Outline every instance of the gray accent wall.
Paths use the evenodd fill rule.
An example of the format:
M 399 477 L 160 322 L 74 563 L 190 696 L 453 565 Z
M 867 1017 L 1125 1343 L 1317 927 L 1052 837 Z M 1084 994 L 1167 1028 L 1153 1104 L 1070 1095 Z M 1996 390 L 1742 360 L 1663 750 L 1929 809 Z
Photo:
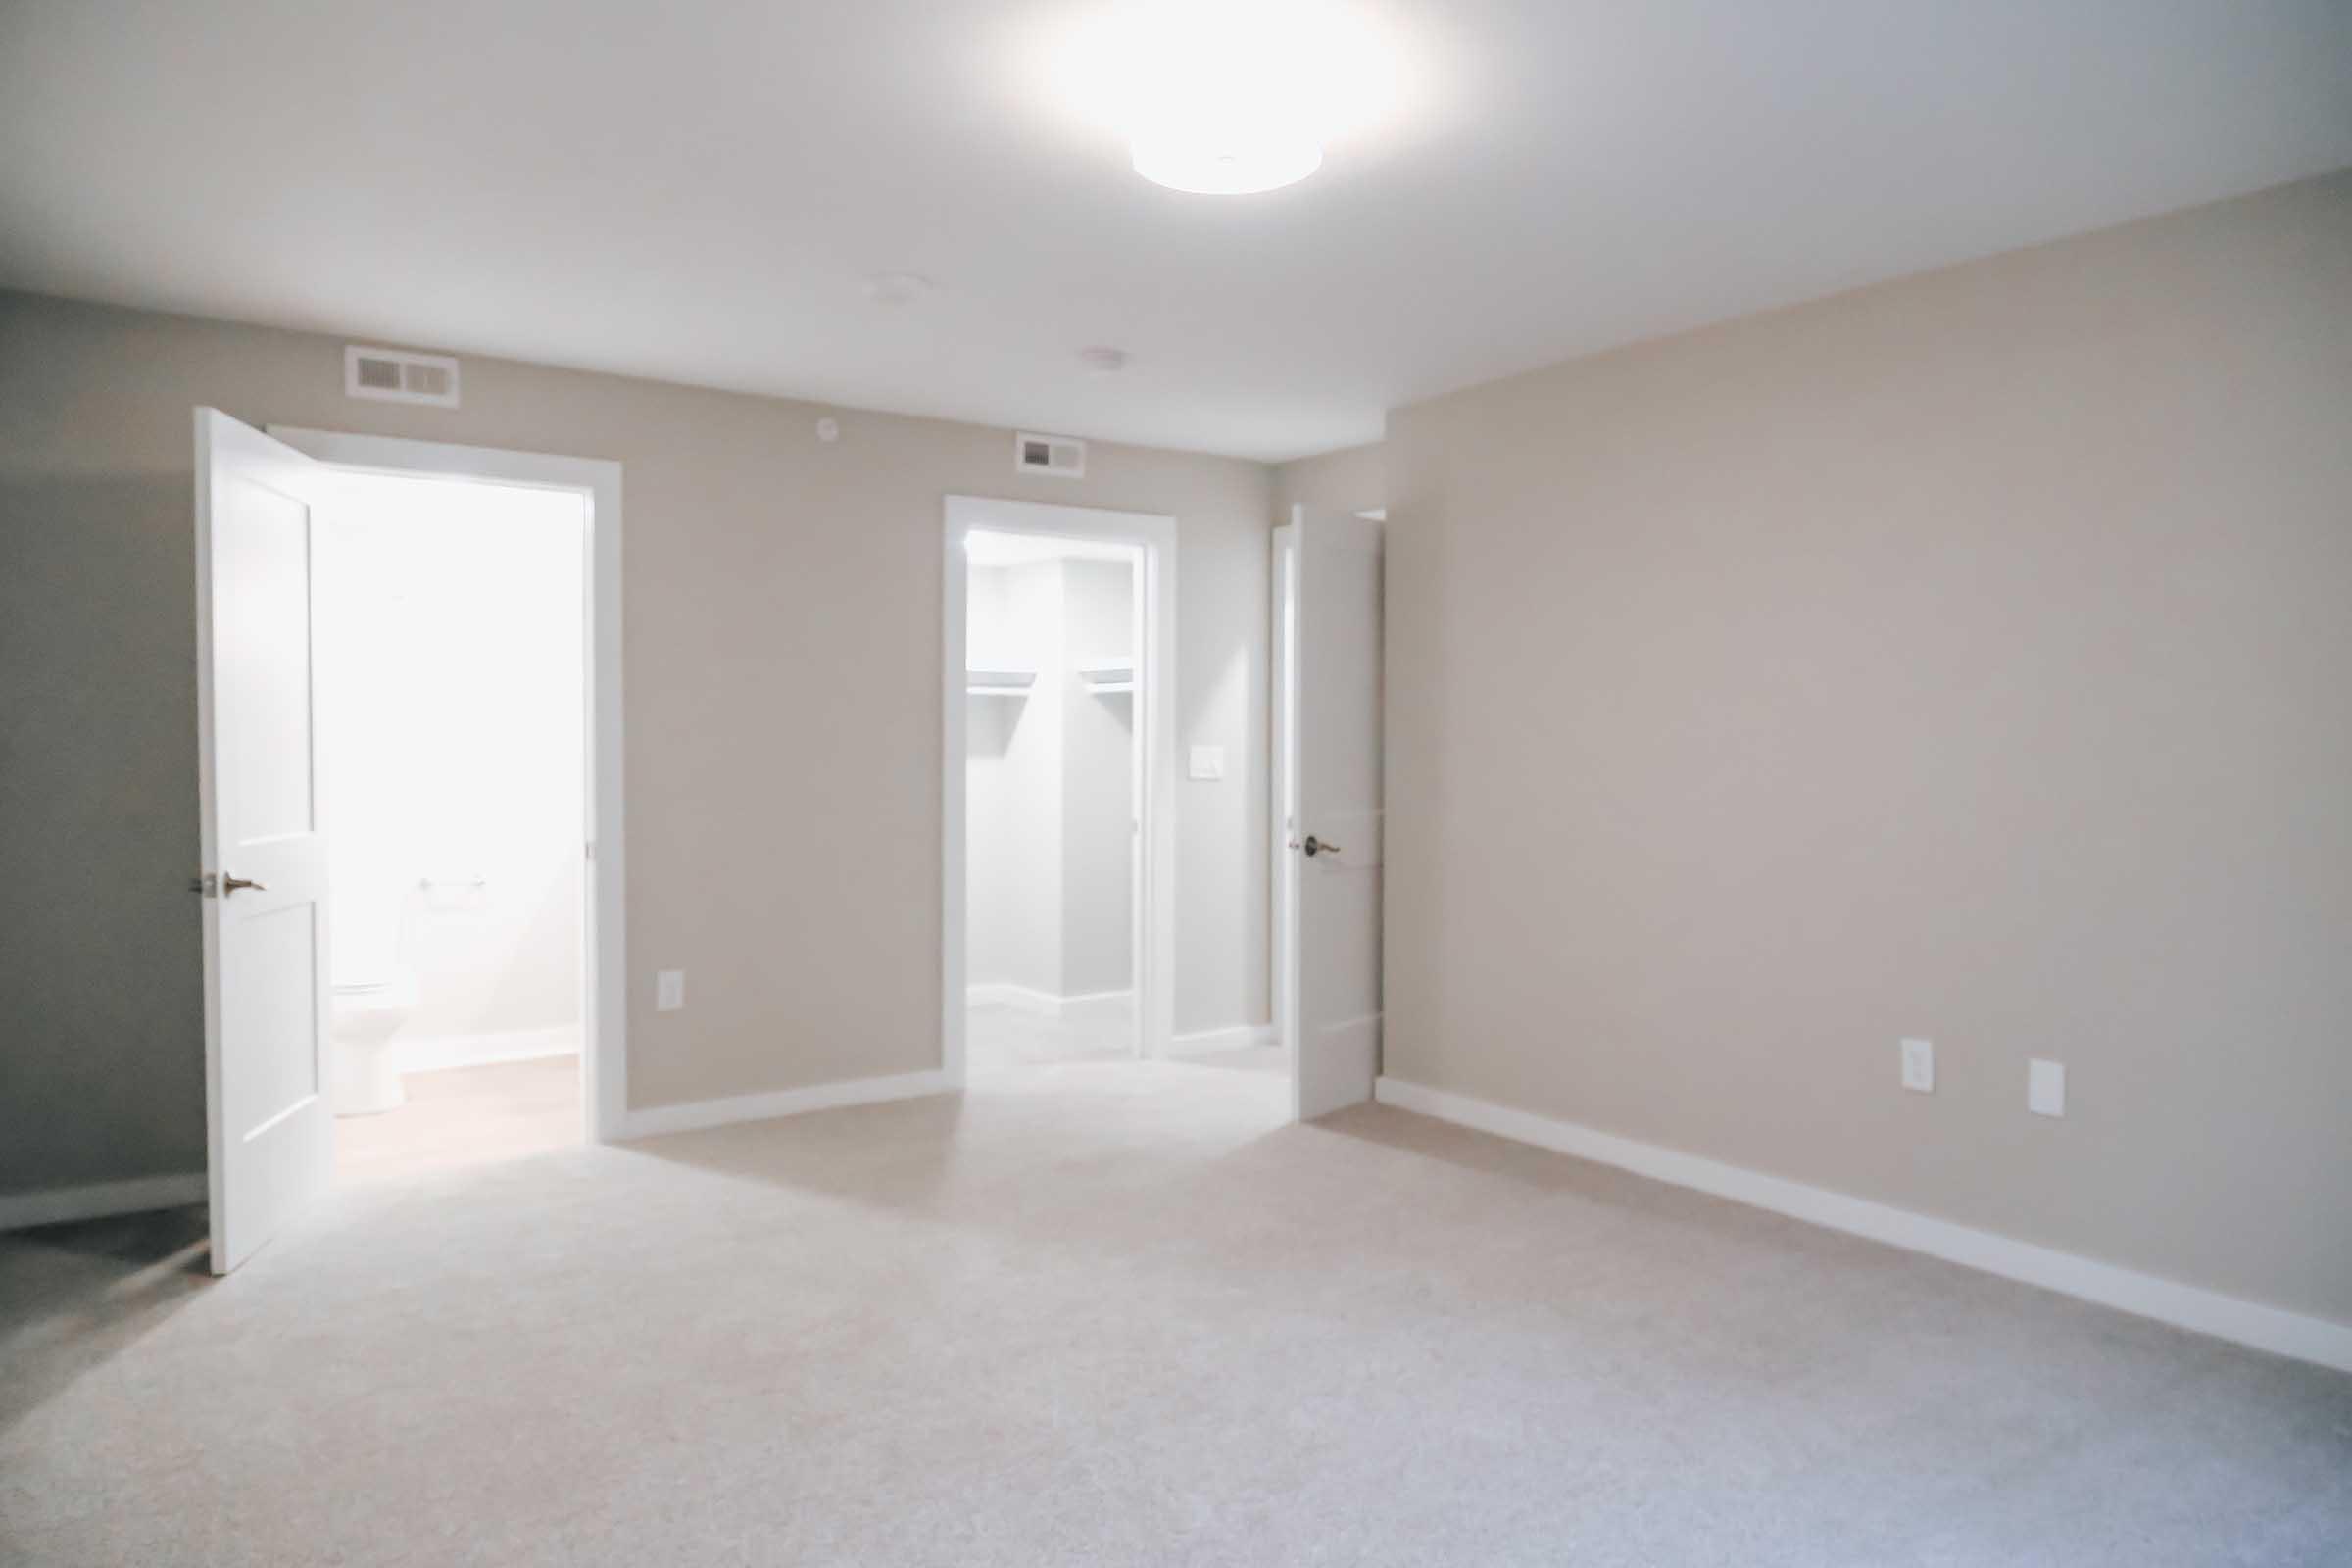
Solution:
M 1412 1081 L 1871 1199 L 2339 1322 L 2352 1319 L 2352 174 L 2341 174 L 1576 362 L 1396 411 L 1389 422 L 1387 1073 Z M 2067 1064 L 2067 1117 L 2026 1112 L 2028 1058 Z M 1936 1043 L 1936 1093 L 1897 1087 L 1898 1039 Z
M 356 402 L 342 396 L 342 338 L 0 293 L 0 1193 L 201 1169 L 204 1157 L 198 915 L 185 884 L 197 867 L 190 408 L 208 403 L 245 419 L 617 460 L 625 466 L 624 637 L 632 1108 L 932 1068 L 938 1064 L 942 498 L 957 492 L 1174 514 L 1179 523 L 1178 739 L 1226 747 L 1230 783 L 1179 798 L 1178 1030 L 1260 1023 L 1267 1017 L 1265 781 L 1268 467 L 1250 462 L 1096 443 L 1080 482 L 1016 476 L 1009 432 L 467 357 L 461 411 Z M 654 968 L 689 970 L 689 1007 L 653 1012 Z M 820 444 L 813 425 L 824 413 L 840 418 L 839 442 Z

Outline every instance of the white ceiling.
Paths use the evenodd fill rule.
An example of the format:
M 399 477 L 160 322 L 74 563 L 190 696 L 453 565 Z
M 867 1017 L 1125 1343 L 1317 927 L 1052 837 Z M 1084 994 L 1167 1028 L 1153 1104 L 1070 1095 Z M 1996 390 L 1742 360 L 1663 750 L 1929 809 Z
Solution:
M 1054 71 L 1063 43 L 1099 4 L 1073 0 L 448 0 L 379 5 L 0 0 L 0 282 L 43 291 L 860 406 L 1273 459 L 1376 439 L 1387 408 L 1578 353 L 2352 165 L 2352 3 L 2302 0 L 1364 0 L 1353 8 L 1393 51 L 1403 90 L 1386 115 L 1331 145 L 1320 174 L 1257 198 L 1184 197 L 1136 178 L 1119 138 L 1077 107 Z M 917 272 L 937 287 L 897 309 L 867 298 L 869 277 Z M 1090 344 L 1129 351 L 1124 373 L 1093 377 L 1076 358 Z

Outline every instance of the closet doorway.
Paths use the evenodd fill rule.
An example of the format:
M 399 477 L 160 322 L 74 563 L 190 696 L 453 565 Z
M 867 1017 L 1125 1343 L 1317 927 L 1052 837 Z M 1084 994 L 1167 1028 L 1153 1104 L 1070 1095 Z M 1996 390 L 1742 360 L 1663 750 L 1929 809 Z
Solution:
M 1173 648 L 1173 518 L 1082 508 L 951 496 L 946 505 L 944 661 L 943 1064 L 953 1079 L 1054 1063 L 1164 1055 L 1172 1031 L 1173 712 L 1167 694 Z

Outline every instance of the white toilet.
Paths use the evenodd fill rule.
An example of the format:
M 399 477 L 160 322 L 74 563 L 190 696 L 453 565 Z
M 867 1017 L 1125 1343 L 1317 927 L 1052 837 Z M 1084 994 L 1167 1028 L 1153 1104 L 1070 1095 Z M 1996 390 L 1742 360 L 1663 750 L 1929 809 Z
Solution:
M 333 1046 L 333 1108 L 337 1115 L 374 1114 L 396 1108 L 406 1100 L 396 1062 L 395 1042 L 417 1001 L 414 979 L 397 963 L 401 896 L 396 890 L 371 890 L 368 897 L 338 900 L 335 906 L 331 1022 Z

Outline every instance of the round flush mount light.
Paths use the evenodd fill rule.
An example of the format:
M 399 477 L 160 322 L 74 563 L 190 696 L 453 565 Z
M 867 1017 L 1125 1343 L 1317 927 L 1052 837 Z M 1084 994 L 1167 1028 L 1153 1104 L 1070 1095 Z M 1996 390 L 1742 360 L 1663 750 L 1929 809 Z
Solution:
M 1096 117 L 1123 130 L 1135 172 L 1157 184 L 1186 193 L 1230 196 L 1273 191 L 1304 179 L 1323 166 L 1327 141 L 1354 127 L 1387 92 L 1383 54 L 1336 0 L 1127 0 L 1106 10 L 1069 63 L 1075 91 L 1096 107 Z
M 1293 184 L 1314 172 L 1324 160 L 1321 144 L 1302 134 L 1276 134 L 1221 138 L 1188 135 L 1138 137 L 1131 146 L 1133 167 L 1140 175 L 1160 185 L 1192 194 L 1230 195 L 1255 194 Z

